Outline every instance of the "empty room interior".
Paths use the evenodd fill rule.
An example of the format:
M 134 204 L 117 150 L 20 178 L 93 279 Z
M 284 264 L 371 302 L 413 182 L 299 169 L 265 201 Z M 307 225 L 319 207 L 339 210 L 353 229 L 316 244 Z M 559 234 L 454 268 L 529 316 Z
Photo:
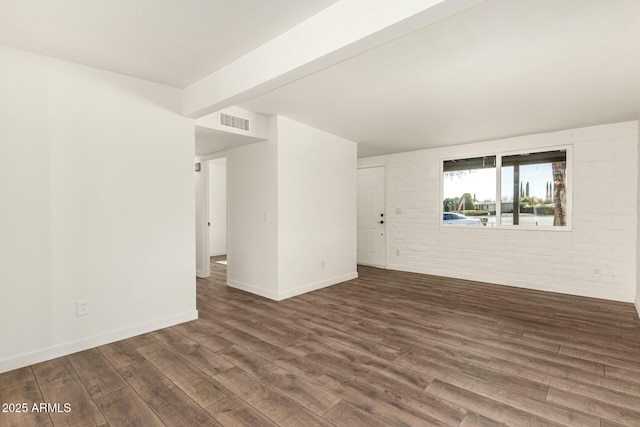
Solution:
M 495 425 L 640 426 L 640 254 L 639 241 L 640 1 L 636 0 L 207 0 L 80 1 L 0 0 L 0 426 L 491 426 Z

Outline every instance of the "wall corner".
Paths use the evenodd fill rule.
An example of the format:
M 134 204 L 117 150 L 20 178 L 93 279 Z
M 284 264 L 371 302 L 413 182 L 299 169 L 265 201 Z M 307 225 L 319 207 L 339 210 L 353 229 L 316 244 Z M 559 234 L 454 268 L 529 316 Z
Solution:
M 639 318 L 640 316 L 640 245 L 640 218 L 638 212 L 638 208 L 637 206 L 636 211 L 636 288 L 635 305 Z M 640 148 L 640 120 L 638 120 L 637 125 L 637 133 L 638 143 L 636 147 Z M 640 200 L 640 174 L 638 174 L 636 178 L 638 183 L 638 200 Z M 636 150 L 636 163 L 640 168 L 640 154 Z M 636 168 L 636 173 L 638 173 L 638 168 Z M 640 206 L 640 204 L 636 205 Z

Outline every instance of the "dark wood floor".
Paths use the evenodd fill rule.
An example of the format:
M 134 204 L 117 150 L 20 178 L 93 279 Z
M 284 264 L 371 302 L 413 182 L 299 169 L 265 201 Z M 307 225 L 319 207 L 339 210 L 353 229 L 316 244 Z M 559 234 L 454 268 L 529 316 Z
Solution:
M 71 403 L 71 413 L 0 414 L 0 425 L 218 426 L 381 426 L 386 425 L 419 426 L 551 425 L 590 426 L 640 425 L 640 323 L 632 305 L 362 267 L 359 279 L 277 303 L 224 286 L 226 266 L 212 262 L 212 278 L 198 281 L 199 320 L 39 364 L 0 375 L 0 403 L 34 402 Z

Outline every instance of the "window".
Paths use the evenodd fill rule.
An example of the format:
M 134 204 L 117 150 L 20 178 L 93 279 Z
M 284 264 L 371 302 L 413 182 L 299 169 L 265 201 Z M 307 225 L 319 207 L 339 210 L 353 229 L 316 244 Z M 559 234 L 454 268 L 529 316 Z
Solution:
M 487 224 L 489 219 L 489 211 L 493 212 L 495 222 L 496 178 L 496 156 L 486 156 L 474 158 L 443 161 L 443 192 L 444 196 L 443 205 L 443 221 L 444 225 L 474 226 Z
M 490 227 L 510 227 L 545 228 L 567 227 L 570 215 L 568 201 L 570 197 L 567 184 L 567 148 L 548 151 L 486 156 L 465 159 L 443 160 L 443 225 L 452 226 L 475 226 L 479 224 Z

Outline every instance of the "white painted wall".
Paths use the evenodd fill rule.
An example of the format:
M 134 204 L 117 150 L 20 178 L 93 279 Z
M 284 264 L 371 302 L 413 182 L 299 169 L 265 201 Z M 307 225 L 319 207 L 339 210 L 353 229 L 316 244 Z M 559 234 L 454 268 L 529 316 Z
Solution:
M 519 137 L 502 140 L 360 159 L 358 164 L 387 164 L 387 256 L 389 268 L 577 295 L 632 302 L 636 293 L 637 274 L 638 144 L 638 122 L 629 122 Z M 515 150 L 535 149 L 564 144 L 573 144 L 573 231 L 529 231 L 513 229 L 441 227 L 440 222 L 440 164 L 443 159 Z M 601 278 L 592 277 L 592 268 L 601 269 Z
M 356 278 L 356 257 L 357 147 L 355 143 L 280 116 L 277 120 L 278 134 L 278 239 L 279 298 L 284 298 Z
M 242 289 L 273 299 L 277 299 L 278 272 L 277 253 L 278 234 L 277 175 L 277 142 L 273 131 L 270 140 L 229 150 L 227 154 L 228 206 L 227 229 L 228 233 L 227 252 L 227 285 Z
M 356 147 L 354 143 L 281 117 L 274 116 L 269 119 L 269 140 L 231 150 L 227 152 L 228 204 L 228 256 L 227 285 L 277 300 L 286 298 L 357 277 L 356 268 Z M 321 268 L 321 261 L 325 261 L 325 269 Z
M 52 210 L 50 177 L 51 151 L 48 143 L 47 76 L 42 70 L 43 58 L 6 49 L 0 47 L 0 154 L 0 344 L 0 373 L 26 364 L 20 359 L 20 355 L 51 346 L 49 323 L 52 317 L 51 295 L 54 291 L 52 287 L 52 235 L 51 214 Z
M 226 158 L 222 158 L 209 161 L 209 220 L 210 224 L 209 231 L 209 256 L 225 255 L 227 251 L 227 231 L 226 208 Z
M 110 342 L 196 318 L 194 271 L 194 250 L 193 121 L 178 115 L 180 91 L 164 86 L 11 49 L 0 47 L 0 201 L 0 269 L 2 276 L 0 287 L 0 372 Z M 75 301 L 89 298 L 90 316 L 75 316 Z

